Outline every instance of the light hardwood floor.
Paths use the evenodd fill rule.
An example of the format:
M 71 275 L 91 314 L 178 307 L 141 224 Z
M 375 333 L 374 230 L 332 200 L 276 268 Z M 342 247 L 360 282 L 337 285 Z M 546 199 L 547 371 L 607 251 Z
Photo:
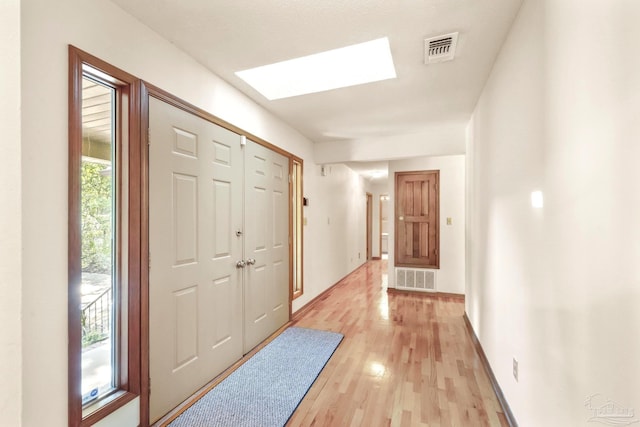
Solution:
M 287 426 L 443 426 L 509 426 L 465 327 L 463 299 L 453 297 L 436 297 L 423 294 L 388 293 L 382 272 L 386 260 L 369 262 L 346 278 L 303 314 L 293 320 L 296 326 L 336 331 L 345 335 L 344 339 L 290 420 Z

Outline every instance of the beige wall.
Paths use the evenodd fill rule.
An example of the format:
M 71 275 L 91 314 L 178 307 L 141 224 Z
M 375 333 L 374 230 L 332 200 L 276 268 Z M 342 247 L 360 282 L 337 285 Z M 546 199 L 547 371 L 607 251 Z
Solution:
M 591 1 L 563 0 L 526 0 L 492 71 L 469 125 L 467 148 L 468 198 L 467 312 L 499 382 L 520 426 L 585 426 L 593 414 L 584 403 L 592 395 L 594 408 L 609 398 L 628 409 L 640 410 L 640 339 L 640 275 L 637 264 L 640 257 L 640 170 L 637 166 L 640 155 L 640 121 L 640 58 L 636 54 L 640 37 L 640 3 L 632 0 Z M 545 208 L 533 209 L 529 196 L 534 189 L 544 191 Z M 519 383 L 512 378 L 512 357 L 519 359 Z
M 366 261 L 366 189 L 364 180 L 344 164 L 325 165 L 326 175 L 321 177 L 320 166 L 309 165 L 310 172 L 315 174 L 315 180 L 312 188 L 305 180 L 305 195 L 310 194 L 309 205 L 302 209 L 308 225 L 304 226 L 304 295 L 293 302 L 293 311 L 297 310 L 327 288 L 337 282 Z M 308 232 L 313 228 L 314 232 Z
M 20 101 L 20 2 L 16 0 L 2 0 L 0 4 L 0 56 L 2 63 L 0 67 L 0 132 L 2 139 L 0 147 L 0 226 L 0 305 L 0 424 L 15 426 L 21 424 L 21 397 L 22 393 L 21 362 L 22 353 L 21 300 L 22 283 L 21 260 L 21 207 L 20 202 L 21 188 Z

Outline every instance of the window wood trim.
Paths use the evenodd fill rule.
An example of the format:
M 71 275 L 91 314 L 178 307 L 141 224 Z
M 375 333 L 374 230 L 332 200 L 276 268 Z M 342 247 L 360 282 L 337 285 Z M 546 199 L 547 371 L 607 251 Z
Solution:
M 73 46 L 69 46 L 68 55 L 69 59 L 68 106 L 69 149 L 68 182 L 69 191 L 68 202 L 69 215 L 68 220 L 68 281 L 69 285 L 68 302 L 68 425 L 81 427 L 93 425 L 140 395 L 140 223 L 140 172 L 136 162 L 140 161 L 140 83 L 137 78 Z M 78 288 L 81 281 L 81 218 L 80 175 L 82 155 L 82 84 L 84 64 L 101 73 L 100 78 L 111 82 L 128 96 L 128 173 L 128 240 L 120 243 L 128 245 L 127 271 L 119 271 L 123 275 L 127 275 L 128 291 L 128 307 L 119 309 L 127 311 L 128 322 L 126 366 L 121 365 L 119 372 L 119 390 L 99 404 L 100 408 L 83 418 L 81 388 L 82 373 L 81 362 L 82 341 L 81 324 L 81 296 Z M 119 154 L 116 161 L 122 160 Z M 122 193 L 120 188 L 115 193 Z M 115 214 L 120 215 L 119 208 Z

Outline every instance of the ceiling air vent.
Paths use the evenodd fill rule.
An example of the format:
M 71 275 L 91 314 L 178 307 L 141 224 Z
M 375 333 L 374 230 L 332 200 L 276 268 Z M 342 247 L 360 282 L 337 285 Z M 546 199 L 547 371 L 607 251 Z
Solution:
M 454 58 L 458 36 L 458 32 L 429 38 L 424 40 L 425 44 L 425 64 L 437 63 L 447 61 L 454 59 Z

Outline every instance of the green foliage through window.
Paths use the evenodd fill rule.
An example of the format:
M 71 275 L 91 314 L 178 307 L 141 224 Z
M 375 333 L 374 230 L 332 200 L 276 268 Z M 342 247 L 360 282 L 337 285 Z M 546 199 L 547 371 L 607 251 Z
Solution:
M 110 165 L 83 160 L 81 173 L 82 189 L 81 207 L 82 239 L 82 252 L 81 256 L 82 268 L 83 272 L 111 274 L 112 269 L 112 213 L 113 209 L 112 202 L 112 175 Z

